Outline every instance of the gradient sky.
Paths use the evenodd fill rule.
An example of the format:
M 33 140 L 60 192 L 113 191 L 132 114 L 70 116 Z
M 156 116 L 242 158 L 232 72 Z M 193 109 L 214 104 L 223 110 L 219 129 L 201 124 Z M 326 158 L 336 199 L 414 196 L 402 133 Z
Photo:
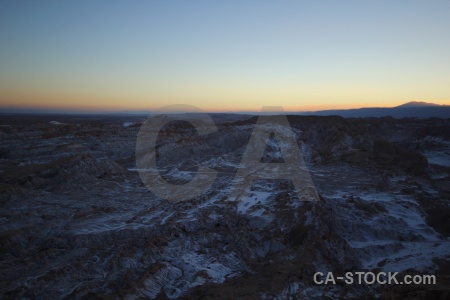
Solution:
M 95 110 L 146 110 L 172 104 L 191 104 L 208 111 L 259 111 L 263 105 L 281 105 L 288 111 L 354 107 L 393 106 L 410 101 L 423 101 L 450 105 L 450 1 L 263 1 L 1 1 L 0 6 L 0 106 L 64 108 Z

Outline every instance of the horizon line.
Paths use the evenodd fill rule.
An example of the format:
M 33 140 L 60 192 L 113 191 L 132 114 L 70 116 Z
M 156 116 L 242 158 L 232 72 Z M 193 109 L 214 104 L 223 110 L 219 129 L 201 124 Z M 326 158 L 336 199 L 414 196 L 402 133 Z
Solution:
M 102 114 L 130 115 L 153 114 L 157 113 L 164 114 L 177 113 L 194 113 L 196 112 L 184 111 L 170 111 L 158 109 L 129 109 L 131 110 L 115 109 L 111 110 L 82 108 L 43 107 L 35 106 L 31 107 L 9 106 L 0 106 L 0 114 L 85 114 L 89 115 Z M 424 104 L 420 106 L 408 106 L 411 107 L 443 107 L 450 106 L 450 104 L 437 104 L 421 101 L 411 101 L 403 104 L 389 107 L 383 106 L 358 107 L 348 108 L 336 108 L 318 109 L 312 110 L 308 109 L 302 110 L 283 110 L 272 113 L 308 113 L 329 111 L 342 110 L 375 109 L 390 109 L 400 107 L 407 104 Z M 248 114 L 265 113 L 260 110 L 201 110 L 200 113 L 221 114 L 219 113 L 230 114 Z

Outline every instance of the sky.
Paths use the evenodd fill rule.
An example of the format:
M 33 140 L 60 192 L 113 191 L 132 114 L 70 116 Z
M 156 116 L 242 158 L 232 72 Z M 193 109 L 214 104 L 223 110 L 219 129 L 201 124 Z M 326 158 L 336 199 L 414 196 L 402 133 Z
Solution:
M 374 107 L 390 107 L 411 101 L 422 101 L 450 105 L 450 1 L 288 1 L 106 1 L 0 1 L 0 107 L 9 107 L 103 111 L 150 110 L 173 104 L 189 104 L 206 111 L 260 111 L 262 106 L 281 106 L 287 111 Z

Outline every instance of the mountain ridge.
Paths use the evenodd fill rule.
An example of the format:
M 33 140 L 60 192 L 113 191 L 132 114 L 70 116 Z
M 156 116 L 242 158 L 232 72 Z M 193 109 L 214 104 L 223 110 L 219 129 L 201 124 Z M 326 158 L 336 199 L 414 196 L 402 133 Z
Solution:
M 325 116 L 336 115 L 344 117 L 382 117 L 405 118 L 431 118 L 436 117 L 445 119 L 450 118 L 450 105 L 441 105 L 432 103 L 413 101 L 394 107 L 375 107 L 351 109 L 347 109 L 325 110 L 309 112 L 299 113 L 301 115 L 312 115 Z
M 443 105 L 432 103 L 430 103 L 422 101 L 412 101 L 405 103 L 395 107 L 435 107 L 450 106 L 448 105 Z
M 283 112 L 294 115 L 312 115 L 325 116 L 336 115 L 344 117 L 357 117 L 361 118 L 368 117 L 384 117 L 389 116 L 395 118 L 431 118 L 435 117 L 440 118 L 450 118 L 450 105 L 443 105 L 419 101 L 412 101 L 393 107 L 376 107 L 345 109 L 336 109 L 313 111 Z M 90 112 L 77 110 L 75 111 L 52 109 L 27 108 L 9 107 L 0 107 L 0 114 L 57 114 L 104 115 L 108 115 L 113 116 L 118 115 L 122 116 L 143 115 L 148 115 L 156 112 L 148 111 L 116 111 L 118 112 L 106 111 Z M 233 112 L 215 113 L 213 112 L 209 114 L 238 114 L 253 115 L 260 114 L 260 112 Z

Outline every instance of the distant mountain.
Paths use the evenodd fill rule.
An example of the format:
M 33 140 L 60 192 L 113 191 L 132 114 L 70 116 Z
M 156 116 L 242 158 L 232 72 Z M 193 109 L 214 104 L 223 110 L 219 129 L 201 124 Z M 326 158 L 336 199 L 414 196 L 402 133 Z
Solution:
M 411 117 L 422 118 L 430 118 L 434 117 L 441 118 L 450 118 L 450 105 L 441 105 L 430 103 L 412 101 L 414 102 L 409 102 L 402 105 L 390 108 L 366 108 L 342 110 L 327 110 L 299 113 L 302 115 L 314 115 L 323 116 L 336 115 L 344 117 L 384 117 L 389 116 L 395 118 L 407 118 Z
M 446 105 L 442 105 L 431 103 L 429 103 L 421 101 L 413 101 L 397 106 L 398 107 L 437 107 L 444 106 Z
M 390 116 L 394 118 L 407 118 L 411 117 L 420 118 L 430 118 L 434 117 L 447 119 L 450 118 L 450 105 L 442 105 L 424 102 L 414 101 L 390 108 L 382 107 L 365 108 L 342 110 L 326 110 L 307 112 L 299 112 L 293 114 L 304 115 L 310 115 L 325 116 L 336 115 L 344 117 L 354 117 L 358 118 L 369 117 L 381 117 Z M 72 115 L 79 114 L 114 116 L 128 117 L 147 116 L 151 114 L 155 114 L 155 112 L 145 111 L 92 111 L 52 109 L 29 108 L 9 107 L 0 107 L 0 114 L 30 114 L 39 115 L 55 114 Z M 233 113 L 209 113 L 215 121 L 220 123 L 241 120 L 256 114 L 261 114 L 261 112 L 243 112 Z

